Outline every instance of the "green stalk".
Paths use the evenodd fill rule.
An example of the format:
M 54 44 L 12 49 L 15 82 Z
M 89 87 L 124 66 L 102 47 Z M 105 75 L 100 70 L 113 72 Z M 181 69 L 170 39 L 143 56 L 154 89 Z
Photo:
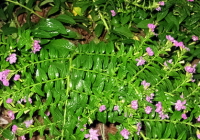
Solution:
M 31 9 L 23 5 L 18 2 L 17 2 L 10 0 L 6 0 L 7 2 L 14 3 L 14 4 L 24 8 L 27 9 L 27 10 L 41 18 L 44 18 L 41 16 Z

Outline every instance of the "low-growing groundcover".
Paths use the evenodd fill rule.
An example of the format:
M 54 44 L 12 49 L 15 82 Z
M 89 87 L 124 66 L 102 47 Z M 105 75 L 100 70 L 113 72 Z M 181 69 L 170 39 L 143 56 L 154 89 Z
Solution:
M 194 0 L 166 1 L 137 1 L 121 0 L 117 1 L 93 0 L 72 1 L 62 0 L 20 1 L 4 0 L 0 9 L 1 23 L 0 58 L 1 62 L 0 77 L 0 97 L 1 113 L 0 122 L 1 126 L 0 131 L 1 139 L 18 139 L 22 140 L 31 139 L 80 140 L 84 139 L 95 140 L 121 140 L 125 139 L 134 140 L 169 140 L 173 139 L 190 140 L 200 139 L 199 74 L 199 63 L 191 63 L 193 59 L 198 60 L 199 56 L 198 52 L 200 28 L 198 23 L 200 18 L 196 15 L 199 15 L 200 2 Z M 43 12 L 46 7 L 48 11 Z

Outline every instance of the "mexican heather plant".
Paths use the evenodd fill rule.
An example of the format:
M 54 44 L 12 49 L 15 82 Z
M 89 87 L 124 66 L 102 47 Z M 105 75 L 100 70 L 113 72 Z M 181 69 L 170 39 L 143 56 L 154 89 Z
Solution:
M 70 12 L 63 14 L 64 8 L 68 9 L 72 8 L 64 6 L 64 1 L 43 1 L 34 8 L 36 9 L 48 3 L 51 5 L 55 4 L 47 16 L 54 14 L 59 11 L 59 6 L 62 9 L 61 14 L 54 18 L 41 19 L 37 25 L 31 26 L 28 30 L 26 24 L 20 29 L 5 26 L 2 30 L 12 29 L 1 35 L 0 45 L 0 58 L 1 62 L 0 77 L 0 105 L 5 109 L 4 113 L 9 119 L 9 124 L 0 129 L 0 135 L 7 139 L 13 139 L 17 137 L 21 139 L 29 139 L 38 133 L 47 139 L 68 140 L 97 139 L 101 136 L 105 139 L 104 132 L 91 127 L 91 124 L 97 121 L 104 124 L 109 123 L 113 123 L 117 124 L 117 130 L 116 134 L 109 134 L 109 140 L 124 139 L 133 139 L 156 140 L 163 139 L 167 140 L 176 139 L 195 139 L 200 138 L 199 125 L 200 120 L 199 103 L 199 83 L 193 79 L 193 75 L 196 74 L 197 65 L 192 65 L 183 61 L 195 50 L 194 46 L 198 41 L 197 26 L 193 24 L 193 20 L 188 20 L 191 6 L 193 1 L 182 0 L 180 4 L 184 5 L 183 16 L 179 5 L 172 1 L 144 2 L 130 1 L 116 2 L 116 8 L 114 3 L 110 1 L 98 0 L 100 1 L 78 1 L 72 9 L 74 15 L 79 15 L 73 17 Z M 95 41 L 88 44 L 75 45 L 66 39 L 80 39 L 78 34 L 64 27 L 64 25 L 77 25 L 82 26 L 77 22 L 83 21 L 89 27 L 90 23 L 83 19 L 84 10 L 96 7 L 88 16 L 95 26 Z M 184 32 L 179 31 L 179 27 L 188 27 L 189 36 L 184 40 Z M 13 5 L 0 10 L 1 15 L 4 10 L 8 11 L 8 17 L 11 18 Z M 34 3 L 30 1 L 21 1 L 27 6 L 31 13 L 35 13 L 31 9 Z M 107 30 L 105 43 L 98 40 L 105 28 Z M 133 35 L 133 32 L 138 32 L 138 29 L 144 29 L 145 37 L 137 36 Z M 19 2 L 9 0 L 6 1 L 22 6 Z M 148 10 L 153 10 L 158 13 L 152 16 Z M 197 12 L 196 11 L 190 15 L 196 19 Z M 167 10 L 171 7 L 175 9 L 176 12 Z M 192 44 L 187 44 L 188 40 L 193 40 Z M 193 6 L 198 10 L 198 5 Z M 29 12 L 26 16 L 31 17 Z M 176 15 L 180 16 L 176 20 Z M 97 12 L 100 16 L 96 17 Z M 195 54 L 192 58 L 199 55 Z
M 199 126 L 198 119 L 200 115 L 198 95 L 199 87 L 196 83 L 192 82 L 192 76 L 195 71 L 195 67 L 188 64 L 181 63 L 185 56 L 185 52 L 189 51 L 189 49 L 181 45 L 174 50 L 169 52 L 175 45 L 175 39 L 170 36 L 166 36 L 166 42 L 159 43 L 150 39 L 154 34 L 150 28 L 146 37 L 139 40 L 134 40 L 133 44 L 127 47 L 122 44 L 116 48 L 115 43 L 111 42 L 106 43 L 102 42 L 96 44 L 92 42 L 88 44 L 80 45 L 76 46 L 65 39 L 55 39 L 51 40 L 47 43 L 42 44 L 43 40 L 35 39 L 28 30 L 20 34 L 17 39 L 7 38 L 2 37 L 1 44 L 1 71 L 0 75 L 1 85 L 1 102 L 7 110 L 8 115 L 12 121 L 6 128 L 0 130 L 3 137 L 12 138 L 16 136 L 24 137 L 27 133 L 29 138 L 33 137 L 34 132 L 39 132 L 41 136 L 45 136 L 48 139 L 80 139 L 98 137 L 97 131 L 92 129 L 88 130 L 85 126 L 93 123 L 93 121 L 97 120 L 103 123 L 120 123 L 117 127 L 118 131 L 115 135 L 109 135 L 110 139 L 183 139 L 195 138 L 199 133 Z M 14 64 L 7 61 L 8 56 L 10 61 L 15 62 Z M 14 51 L 16 55 L 11 57 Z M 170 54 L 170 59 L 166 57 Z

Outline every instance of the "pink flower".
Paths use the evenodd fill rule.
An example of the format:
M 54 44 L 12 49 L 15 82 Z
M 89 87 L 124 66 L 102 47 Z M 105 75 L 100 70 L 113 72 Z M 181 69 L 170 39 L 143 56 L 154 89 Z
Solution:
M 195 0 L 186 0 L 192 2 Z
M 158 2 L 159 5 L 164 6 L 165 5 L 164 1 L 162 1 Z
M 183 109 L 186 109 L 186 106 L 183 106 L 186 104 L 186 100 L 185 99 L 182 103 L 181 100 L 177 100 L 177 102 L 175 104 L 175 108 L 178 112 L 179 111 Z
M 28 98 L 28 100 L 30 103 L 31 104 L 32 103 L 32 99 L 30 98 Z
M 164 62 L 164 64 L 167 68 L 168 67 L 167 63 L 173 64 L 172 63 L 172 59 L 169 60 Z
M 162 111 L 162 106 L 161 102 L 158 102 L 156 105 L 157 109 L 156 107 L 155 113 L 156 112 L 158 113 Z
M 153 109 L 149 106 L 148 105 L 145 109 L 146 114 L 150 114 L 152 110 Z
M 196 41 L 200 39 L 196 36 L 192 36 L 193 41 Z
M 138 59 L 135 60 L 138 61 L 137 66 L 139 66 L 144 65 L 146 61 L 141 57 Z
M 5 70 L 1 72 L 0 73 L 0 82 L 1 80 L 4 86 L 9 86 L 9 81 L 7 79 L 8 73 L 9 75 L 10 70 Z
M 115 17 L 116 13 L 114 10 L 110 10 L 110 11 L 113 17 L 114 15 Z
M 29 125 L 32 125 L 33 121 L 32 118 L 31 120 L 27 120 L 24 122 L 27 128 L 31 126 Z
M 8 104 L 12 103 L 13 99 L 9 98 L 6 100 L 6 103 L 10 103 Z
M 106 110 L 106 106 L 105 105 L 101 105 L 103 106 L 100 106 L 99 111 L 101 112 L 105 110 Z
M 20 79 L 20 75 L 18 74 L 15 75 L 13 80 L 16 81 Z
M 85 134 L 84 138 L 85 136 L 85 138 L 89 138 L 89 140 L 99 140 L 98 137 L 100 135 L 97 134 L 98 130 L 95 130 L 91 128 L 89 131 L 89 134 Z
M 47 111 L 46 114 L 48 116 L 50 116 L 50 111 Z
M 138 122 L 136 126 L 137 128 L 137 134 L 138 136 L 140 132 L 142 127 L 140 121 L 139 124 Z
M 187 119 L 187 118 L 186 114 L 182 114 L 181 116 L 183 119 Z
M 16 63 L 17 58 L 15 53 L 11 53 L 13 54 L 9 55 L 9 57 L 7 57 L 6 61 L 9 61 L 10 63 L 11 64 Z
M 137 100 L 133 100 L 131 103 L 131 107 L 136 110 L 138 109 L 138 101 Z
M 130 137 L 128 137 L 130 133 L 129 132 L 127 129 L 123 129 L 120 133 L 124 138 L 124 139 L 128 139 Z
M 169 35 L 166 35 L 166 39 L 170 41 L 170 42 L 174 42 L 175 41 L 173 37 Z
M 83 128 L 79 130 L 83 132 L 85 130 Z
M 148 24 L 148 28 L 153 32 L 154 32 L 154 30 L 156 27 L 156 25 L 152 24 Z
M 115 105 L 114 107 L 114 111 L 118 111 L 119 110 L 119 106 Z
M 154 54 L 154 53 L 150 47 L 147 47 L 146 50 L 149 56 L 153 56 Z
M 10 119 L 11 117 L 11 120 L 14 120 L 15 118 L 13 111 L 9 110 L 11 111 L 8 111 L 7 113 Z
M 156 10 L 157 11 L 161 11 L 161 7 L 157 7 Z
M 185 66 L 185 71 L 189 73 L 195 73 L 196 71 L 195 67 L 197 66 L 195 65 L 191 66 Z
M 16 125 L 13 125 L 12 128 L 12 132 L 15 133 L 16 133 L 16 132 L 18 128 Z
M 151 99 L 152 100 L 154 96 L 153 92 L 152 94 L 149 95 L 151 96 L 146 96 L 146 101 L 152 103 Z
M 198 122 L 200 122 L 200 114 L 197 119 Z
M 162 120 L 166 118 L 170 118 L 169 117 L 168 115 L 163 113 L 163 111 L 158 112 L 159 114 L 159 116 Z
M 33 50 L 32 51 L 34 54 L 39 51 L 40 51 L 41 47 L 39 43 L 41 42 L 37 40 L 34 40 L 33 46 Z
M 24 135 L 20 137 L 21 139 L 22 140 L 26 140 L 25 136 Z
M 144 79 L 141 83 L 142 86 L 143 84 L 145 90 L 146 89 L 150 86 L 150 83 L 147 83 Z

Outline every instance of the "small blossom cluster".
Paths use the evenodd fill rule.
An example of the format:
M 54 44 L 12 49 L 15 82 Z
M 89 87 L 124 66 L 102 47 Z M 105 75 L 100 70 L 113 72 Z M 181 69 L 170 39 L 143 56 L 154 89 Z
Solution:
M 185 71 L 189 73 L 195 73 L 196 71 L 195 67 L 198 66 L 196 64 L 192 66 L 185 66 Z
M 172 62 L 174 60 L 171 59 L 169 60 L 164 62 L 164 64 L 167 68 L 168 66 L 167 62 L 168 63 L 172 64 Z
M 147 52 L 149 56 L 153 56 L 154 54 L 154 53 L 150 47 L 148 47 L 146 48 L 146 52 Z
M 129 134 L 130 134 L 128 130 L 127 129 L 123 129 L 120 133 L 124 138 L 124 139 L 128 139 L 129 138 Z
M 149 83 L 144 80 L 141 82 L 141 85 L 143 85 L 145 90 L 150 86 L 150 83 Z
M 9 57 L 7 57 L 6 61 L 9 61 L 10 63 L 11 64 L 16 63 L 17 58 L 15 53 L 11 53 L 13 54 L 9 55 Z
M 185 47 L 184 43 L 183 42 L 179 42 L 172 37 L 173 36 L 167 35 L 166 34 L 166 39 L 173 43 L 174 46 L 176 47 L 180 47 L 189 51 L 189 48 Z
M 24 121 L 25 125 L 27 128 L 31 126 L 30 125 L 34 124 L 33 123 L 33 120 L 31 119 L 32 120 L 28 120 Z
M 186 109 L 185 103 L 186 105 L 186 100 L 182 101 L 181 100 L 177 100 L 177 102 L 175 104 L 175 108 L 178 112 L 179 111 Z M 187 115 L 184 113 L 180 116 L 184 119 L 187 119 Z
M 20 104 L 24 102 L 25 103 L 28 101 L 24 98 L 21 99 L 17 102 Z M 32 103 L 32 99 L 30 98 L 28 98 L 28 100 L 31 104 Z
M 116 14 L 115 10 L 110 10 L 112 16 L 116 16 Z
M 163 113 L 162 104 L 163 103 L 159 102 L 156 104 L 156 110 L 154 111 L 158 113 L 160 118 L 162 119 L 169 118 L 169 116 L 168 115 Z
M 103 105 L 99 107 L 99 111 L 102 112 L 105 110 L 106 110 L 106 106 L 104 105 Z
M 159 6 L 164 6 L 165 5 L 164 1 L 160 1 L 159 3 L 158 1 L 159 7 L 156 8 L 157 11 L 161 11 L 161 7 Z
M 157 36 L 158 34 L 157 35 L 154 31 L 156 27 L 157 26 L 153 24 L 149 24 L 147 25 L 151 32 L 155 33 L 153 34 Z
M 150 103 L 152 103 L 152 100 L 154 96 L 153 92 L 152 94 L 151 92 L 150 96 L 146 96 L 146 101 Z
M 10 72 L 10 70 L 3 70 L 5 71 L 0 72 L 0 80 L 3 84 L 5 86 L 9 86 L 9 82 L 7 78 L 7 77 Z
M 85 134 L 84 138 L 85 136 L 85 138 L 89 138 L 89 140 L 99 140 L 98 137 L 100 135 L 97 134 L 98 130 L 95 130 L 91 128 L 89 131 L 89 134 Z
M 192 40 L 195 41 L 199 40 L 200 39 L 196 36 L 192 36 Z
M 39 43 L 41 42 L 37 40 L 34 40 L 33 46 L 33 50 L 32 51 L 34 54 L 39 51 L 40 51 L 41 47 Z

